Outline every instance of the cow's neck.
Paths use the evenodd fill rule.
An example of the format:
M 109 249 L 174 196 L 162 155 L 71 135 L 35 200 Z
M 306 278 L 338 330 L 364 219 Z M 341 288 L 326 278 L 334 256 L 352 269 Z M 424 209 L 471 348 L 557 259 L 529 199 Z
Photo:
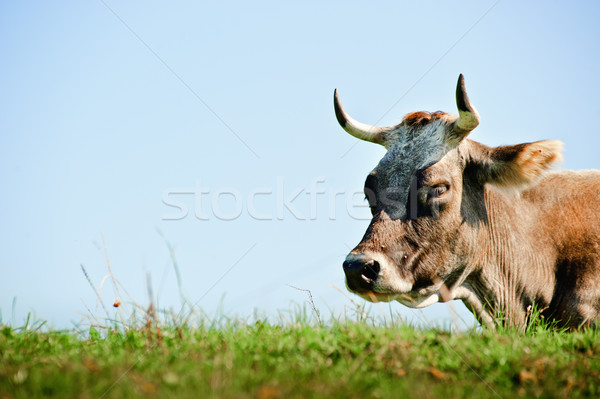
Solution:
M 536 207 L 523 199 L 516 193 L 509 193 L 486 187 L 485 192 L 485 205 L 488 219 L 475 227 L 471 258 L 475 260 L 470 273 L 463 283 L 463 302 L 475 312 L 481 322 L 486 324 L 500 320 L 505 324 L 524 327 L 528 313 L 528 308 L 534 301 L 538 307 L 547 306 L 551 300 L 554 275 L 548 261 L 549 257 L 540 252 L 544 238 L 537 232 L 531 230 L 536 228 Z

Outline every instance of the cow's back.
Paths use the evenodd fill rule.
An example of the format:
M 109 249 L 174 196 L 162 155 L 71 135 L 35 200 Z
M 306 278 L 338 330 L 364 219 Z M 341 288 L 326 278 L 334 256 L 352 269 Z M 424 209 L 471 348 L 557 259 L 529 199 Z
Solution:
M 586 237 L 596 237 L 596 245 L 600 244 L 600 170 L 587 170 L 585 171 L 564 171 L 548 173 L 534 186 L 524 191 L 521 195 L 523 199 L 532 203 L 537 210 L 540 226 L 549 229 L 550 235 L 556 237 L 557 242 L 574 240 L 577 236 L 580 240 Z M 577 244 L 573 242 L 569 244 Z
M 537 210 L 538 229 L 554 248 L 556 254 L 554 295 L 550 307 L 555 316 L 560 319 L 571 314 L 571 319 L 567 324 L 574 325 L 593 319 L 598 320 L 600 316 L 600 171 L 587 170 L 585 171 L 564 171 L 549 173 L 535 185 L 522 193 L 522 198 L 530 202 Z M 572 314 L 578 314 L 579 318 L 573 318 Z

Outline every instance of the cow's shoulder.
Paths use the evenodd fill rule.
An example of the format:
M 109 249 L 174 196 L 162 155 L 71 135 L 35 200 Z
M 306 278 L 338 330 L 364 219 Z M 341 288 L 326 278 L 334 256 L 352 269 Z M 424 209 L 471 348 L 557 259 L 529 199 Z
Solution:
M 539 196 L 550 198 L 563 198 L 567 197 L 575 199 L 578 198 L 586 198 L 591 201 L 596 200 L 600 200 L 600 170 L 582 170 L 578 171 L 568 170 L 563 170 L 559 171 L 553 171 L 545 173 L 539 181 L 523 193 L 534 197 Z

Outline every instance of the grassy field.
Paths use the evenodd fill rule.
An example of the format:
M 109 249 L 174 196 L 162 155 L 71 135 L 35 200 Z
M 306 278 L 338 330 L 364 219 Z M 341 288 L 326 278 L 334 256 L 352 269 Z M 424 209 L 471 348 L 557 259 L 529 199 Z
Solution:
M 231 321 L 217 326 L 201 326 L 193 328 L 150 326 L 119 332 L 91 328 L 84 338 L 72 332 L 35 331 L 0 326 L 0 399 L 41 397 L 108 398 L 155 397 L 170 398 L 295 398 L 318 397 L 361 398 L 365 397 L 470 398 L 549 397 L 600 397 L 600 332 L 591 330 L 569 333 L 543 328 L 534 328 L 524 333 L 509 331 L 477 331 L 454 333 L 433 329 L 423 330 L 404 325 L 387 327 L 364 321 L 335 321 L 322 326 L 301 321 L 278 325 L 261 322 L 250 324 Z

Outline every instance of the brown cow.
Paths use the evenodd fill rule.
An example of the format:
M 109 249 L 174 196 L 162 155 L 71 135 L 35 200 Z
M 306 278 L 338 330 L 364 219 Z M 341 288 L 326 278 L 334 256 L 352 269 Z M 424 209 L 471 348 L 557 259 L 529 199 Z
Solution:
M 553 140 L 495 147 L 490 147 L 465 138 L 479 123 L 479 115 L 467 96 L 462 74 L 455 91 L 459 116 L 438 112 L 419 112 L 407 114 L 399 125 L 388 127 L 375 127 L 355 121 L 343 110 L 336 91 L 334 98 L 335 112 L 340 125 L 354 137 L 386 146 L 387 152 L 366 180 L 364 191 L 374 216 L 362 240 L 348 255 L 343 265 L 348 289 L 369 301 L 398 301 L 410 307 L 418 308 L 459 298 L 471 309 L 482 324 L 490 326 L 499 322 L 518 327 L 526 326 L 530 305 L 536 305 L 547 319 L 559 321 L 562 326 L 576 327 L 600 322 L 600 171 L 574 171 L 547 172 L 551 165 L 561 159 L 562 142 Z

